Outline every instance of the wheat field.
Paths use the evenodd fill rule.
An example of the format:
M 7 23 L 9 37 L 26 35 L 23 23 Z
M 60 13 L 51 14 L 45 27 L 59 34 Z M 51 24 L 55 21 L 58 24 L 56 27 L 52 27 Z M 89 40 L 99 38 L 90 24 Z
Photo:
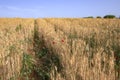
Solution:
M 37 19 L 27 18 L 0 18 L 0 80 L 120 80 L 120 36 L 120 19 L 98 19 L 78 18 L 41 18 Z

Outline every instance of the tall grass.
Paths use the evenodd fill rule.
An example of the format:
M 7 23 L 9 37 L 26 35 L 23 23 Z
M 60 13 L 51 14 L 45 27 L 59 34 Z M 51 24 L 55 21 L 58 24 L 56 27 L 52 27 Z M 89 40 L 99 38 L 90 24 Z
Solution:
M 6 80 L 10 79 L 12 80 L 16 80 L 20 74 L 20 72 L 22 64 L 22 60 L 23 54 L 24 52 L 28 53 L 29 52 L 28 47 L 32 47 L 31 44 L 33 42 L 31 42 L 33 38 L 32 32 L 34 27 L 34 20 L 32 19 L 26 19 L 14 18 L 12 19 L 8 18 L 6 19 L 0 19 L 0 64 L 1 70 L 0 72 L 1 76 L 0 76 L 2 80 Z
M 80 79 L 80 76 L 81 76 L 83 80 L 92 80 L 96 79 L 99 80 L 103 79 L 106 80 L 106 79 L 110 80 L 114 80 L 116 76 L 118 76 L 119 70 L 117 72 L 114 67 L 115 67 L 116 63 L 113 62 L 116 61 L 116 56 L 112 47 L 112 45 L 117 43 L 117 45 L 115 46 L 119 47 L 119 42 L 120 44 L 118 37 L 120 35 L 119 31 L 114 33 L 113 35 L 114 30 L 119 29 L 120 29 L 119 24 L 120 24 L 118 19 L 118 22 L 116 19 L 114 20 L 98 19 L 97 20 L 91 19 L 52 19 L 44 19 L 48 22 L 46 24 L 50 23 L 50 24 L 54 25 L 55 31 L 57 30 L 57 32 L 53 34 L 55 34 L 59 33 L 61 31 L 67 36 L 67 40 L 64 40 L 67 42 L 68 46 L 65 47 L 67 55 L 64 54 L 63 57 L 65 60 L 62 61 L 62 63 L 70 63 L 66 65 L 65 66 L 66 76 L 68 75 L 68 78 L 65 79 L 75 80 L 77 79 L 76 75 L 78 75 L 79 76 L 78 80 Z M 61 48 L 60 46 L 58 50 L 56 51 L 61 52 L 59 51 Z M 116 23 L 117 24 L 111 23 L 115 21 Z M 113 41 L 113 36 L 116 41 Z M 69 67 L 71 66 L 71 68 L 66 68 L 66 67 L 70 66 Z M 80 64 L 76 66 L 75 66 L 76 64 Z M 55 32 L 53 31 L 51 30 L 51 32 Z M 70 58 L 66 58 L 66 56 L 68 57 Z M 117 73 L 118 75 L 116 75 L 116 71 Z M 118 48 L 117 51 L 119 51 Z M 119 52 L 116 53 L 119 54 Z M 69 72 L 71 74 L 68 74 Z M 62 52 L 59 54 L 60 55 Z M 59 42 L 58 40 L 57 42 Z M 117 65 L 118 67 L 118 64 Z
M 63 18 L 56 18 L 32 19 L 24 19 L 18 18 L 10 19 L 6 19 L 2 18 L 4 19 L 0 19 L 0 52 L 1 50 L 0 59 L 0 76 L 2 80 L 10 80 L 8 79 L 15 80 L 61 80 L 119 80 L 120 78 L 120 44 L 120 20 L 118 19 L 95 19 Z

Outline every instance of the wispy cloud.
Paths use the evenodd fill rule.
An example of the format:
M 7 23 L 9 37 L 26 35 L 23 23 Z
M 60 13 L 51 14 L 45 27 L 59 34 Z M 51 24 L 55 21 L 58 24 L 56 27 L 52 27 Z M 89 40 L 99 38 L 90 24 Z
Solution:
M 18 16 L 21 17 L 38 17 L 36 16 L 45 15 L 43 14 L 45 13 L 41 12 L 41 8 L 43 11 L 43 7 L 37 6 L 39 7 L 36 7 L 32 8 L 34 7 L 28 8 L 29 7 L 25 8 L 27 7 L 24 8 L 16 6 L 10 6 L 0 5 L 0 17 L 14 17 Z
M 38 9 L 24 8 L 17 7 L 11 6 L 7 6 L 8 9 L 18 11 L 23 11 L 27 12 L 25 11 L 32 12 L 36 12 Z
M 12 11 L 16 11 L 27 12 L 36 12 L 40 10 L 40 9 L 44 7 L 31 8 L 25 8 L 13 6 L 0 6 L 0 9 L 8 10 Z

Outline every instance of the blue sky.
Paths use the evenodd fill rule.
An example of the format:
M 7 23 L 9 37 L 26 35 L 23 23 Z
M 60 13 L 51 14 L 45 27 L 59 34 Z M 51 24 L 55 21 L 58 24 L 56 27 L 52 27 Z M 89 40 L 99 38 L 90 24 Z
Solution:
M 0 0 L 0 17 L 22 17 L 26 18 L 29 17 L 33 18 L 44 17 L 42 18 L 47 17 L 81 17 L 94 16 L 94 17 L 98 16 L 102 16 L 102 17 L 107 14 L 112 14 L 118 16 L 120 16 L 120 0 Z

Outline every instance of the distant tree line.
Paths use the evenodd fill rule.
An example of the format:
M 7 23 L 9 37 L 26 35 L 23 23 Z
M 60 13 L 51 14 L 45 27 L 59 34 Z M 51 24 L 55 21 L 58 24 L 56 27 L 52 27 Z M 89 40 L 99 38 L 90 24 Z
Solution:
M 116 16 L 114 15 L 105 15 L 104 18 L 116 18 Z
M 95 17 L 98 18 L 103 18 L 108 19 L 106 18 L 111 19 L 116 18 L 120 19 L 120 15 L 119 17 L 117 17 L 114 15 L 106 15 L 102 17 L 100 16 Z M 87 17 L 83 17 L 86 18 L 95 18 L 93 16 L 89 16 Z

